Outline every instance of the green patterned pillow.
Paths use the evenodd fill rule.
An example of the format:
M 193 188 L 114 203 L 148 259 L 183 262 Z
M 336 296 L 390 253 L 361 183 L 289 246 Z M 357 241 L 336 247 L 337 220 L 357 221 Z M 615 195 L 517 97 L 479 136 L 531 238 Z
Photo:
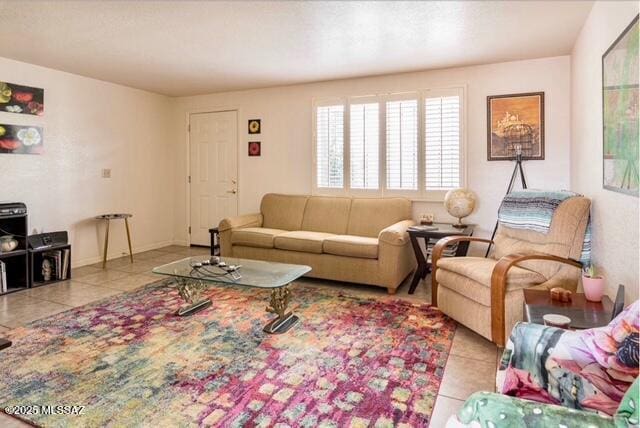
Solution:
M 640 398 L 640 386 L 638 378 L 636 378 L 623 397 L 615 415 L 614 414 L 616 428 L 626 428 L 630 426 L 638 426 L 640 421 L 640 416 L 638 406 Z

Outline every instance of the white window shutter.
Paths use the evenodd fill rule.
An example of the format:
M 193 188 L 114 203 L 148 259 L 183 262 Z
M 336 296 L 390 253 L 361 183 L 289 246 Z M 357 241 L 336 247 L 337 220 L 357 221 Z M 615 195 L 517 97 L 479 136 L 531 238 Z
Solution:
M 379 188 L 379 103 L 367 103 L 365 104 L 350 104 L 350 172 L 351 176 L 350 187 L 354 189 L 365 189 L 370 190 Z
M 430 97 L 425 98 L 425 184 L 427 190 L 448 189 L 460 187 L 461 183 L 460 164 L 461 160 L 460 97 L 456 96 Z
M 387 189 L 394 190 L 418 190 L 418 102 L 415 98 L 410 100 L 390 101 L 386 103 L 386 159 Z
M 316 158 L 317 188 L 331 188 L 338 189 L 343 188 L 344 184 L 344 105 L 333 105 L 331 106 L 321 106 L 317 107 L 316 120 Z

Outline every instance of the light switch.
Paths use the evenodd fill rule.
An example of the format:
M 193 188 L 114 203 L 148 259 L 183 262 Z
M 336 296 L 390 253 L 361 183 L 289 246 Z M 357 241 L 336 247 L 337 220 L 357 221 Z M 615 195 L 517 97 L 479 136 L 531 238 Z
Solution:
M 111 169 L 102 169 L 102 178 L 111 178 Z

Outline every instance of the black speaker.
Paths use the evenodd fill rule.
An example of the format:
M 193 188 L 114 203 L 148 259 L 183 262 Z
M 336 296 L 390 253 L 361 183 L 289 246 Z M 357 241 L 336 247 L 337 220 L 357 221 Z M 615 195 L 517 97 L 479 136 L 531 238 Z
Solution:
M 67 231 L 59 231 L 57 232 L 52 232 L 40 234 L 32 235 L 28 236 L 29 248 L 32 249 L 39 249 L 51 247 L 63 246 L 68 244 L 68 235 Z

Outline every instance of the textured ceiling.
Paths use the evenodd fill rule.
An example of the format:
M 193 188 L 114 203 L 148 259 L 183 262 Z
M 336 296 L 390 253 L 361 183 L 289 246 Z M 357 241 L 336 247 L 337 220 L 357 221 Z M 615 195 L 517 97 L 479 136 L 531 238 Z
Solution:
M 172 96 L 179 96 L 361 76 L 505 61 L 568 54 L 593 2 L 569 1 L 542 1 L 314 2 L 81 1 L 0 1 L 0 56 L 40 65 Z

